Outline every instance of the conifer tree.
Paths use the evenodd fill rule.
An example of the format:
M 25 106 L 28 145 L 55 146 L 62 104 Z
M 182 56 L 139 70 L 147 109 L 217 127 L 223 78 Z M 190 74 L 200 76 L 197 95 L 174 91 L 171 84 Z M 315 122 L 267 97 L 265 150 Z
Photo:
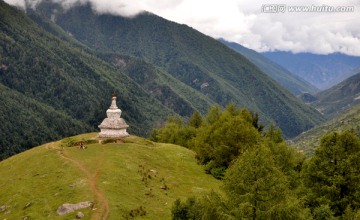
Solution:
M 275 164 L 272 153 L 269 148 L 260 144 L 254 148 L 248 150 L 240 157 L 236 161 L 228 170 L 225 177 L 225 189 L 226 193 L 229 198 L 229 206 L 235 219 L 301 219 L 305 218 L 306 210 L 302 208 L 299 202 L 289 189 L 289 182 L 287 178 Z
M 191 117 L 190 118 L 188 122 L 188 125 L 195 128 L 199 128 L 203 122 L 203 119 L 199 112 L 195 111 Z
M 308 197 L 308 205 L 314 209 L 321 206 L 329 205 L 332 212 L 337 216 L 344 215 L 346 210 L 354 211 L 359 210 L 360 206 L 360 140 L 354 133 L 350 132 L 338 133 L 334 132 L 324 136 L 321 141 L 320 147 L 315 151 L 315 155 L 309 161 L 304 172 L 305 184 L 310 190 Z

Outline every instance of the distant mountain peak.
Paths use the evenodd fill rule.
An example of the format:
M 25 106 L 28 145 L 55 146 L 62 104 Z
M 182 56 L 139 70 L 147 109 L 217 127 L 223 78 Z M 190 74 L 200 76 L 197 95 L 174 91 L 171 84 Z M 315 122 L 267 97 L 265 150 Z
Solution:
M 233 42 L 229 42 L 221 38 L 218 40 L 232 49 L 238 52 L 247 58 L 265 73 L 280 84 L 286 88 L 295 95 L 299 95 L 303 93 L 310 93 L 314 94 L 319 91 L 312 85 L 303 79 L 290 72 L 278 64 L 272 61 L 266 57 L 259 53 L 251 49 L 245 47 L 237 43 Z
M 360 57 L 356 56 L 351 56 L 340 53 L 334 53 L 326 55 L 321 55 L 304 52 L 305 53 L 296 53 L 281 51 L 276 51 L 272 52 L 266 52 L 262 53 L 262 54 L 285 68 L 299 77 L 314 85 L 321 90 L 327 89 L 328 88 L 357 73 L 356 69 L 360 67 Z

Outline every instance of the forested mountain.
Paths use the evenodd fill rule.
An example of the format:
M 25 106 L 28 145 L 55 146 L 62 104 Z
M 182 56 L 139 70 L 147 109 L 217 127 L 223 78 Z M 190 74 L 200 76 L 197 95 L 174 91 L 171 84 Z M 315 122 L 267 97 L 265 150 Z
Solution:
M 241 45 L 234 42 L 229 42 L 223 39 L 219 39 L 219 41 L 238 52 L 247 58 L 253 63 L 261 70 L 275 80 L 280 84 L 286 88 L 295 95 L 300 95 L 303 93 L 307 93 L 314 94 L 319 91 L 319 90 L 308 82 L 301 78 L 293 74 L 283 67 L 267 58 L 261 54 L 253 50 L 247 48 Z
M 360 73 L 357 74 L 328 89 L 316 94 L 317 99 L 310 104 L 324 114 L 327 118 L 332 118 L 353 106 L 360 103 Z
M 344 54 L 337 53 L 325 55 L 319 55 L 308 53 L 302 53 L 294 54 L 290 52 L 278 51 L 273 52 L 266 52 L 262 54 L 268 58 L 284 67 L 291 72 L 295 74 L 320 89 L 323 90 L 335 85 L 356 73 L 355 70 L 360 67 L 360 57 L 344 55 Z
M 75 46 L 79 46 L 86 50 L 90 53 L 109 63 L 115 67 L 120 71 L 126 74 L 142 87 L 146 92 L 160 101 L 164 105 L 182 116 L 189 117 L 194 111 L 198 111 L 204 114 L 209 107 L 214 104 L 207 96 L 186 85 L 173 77 L 168 73 L 162 69 L 143 60 L 116 53 L 111 53 L 95 52 L 90 50 L 82 44 L 67 33 L 60 27 L 46 18 L 42 17 L 30 10 L 29 9 L 27 15 L 46 30 L 62 39 L 71 43 Z
M 130 125 L 130 132 L 134 134 L 146 135 L 148 131 L 167 117 L 172 111 L 163 105 L 156 99 L 151 96 L 141 87 L 122 71 L 96 57 L 89 49 L 71 44 L 56 37 L 43 29 L 22 12 L 0 1 L 0 72 L 1 104 L 0 121 L 1 137 L 0 142 L 1 158 L 44 142 L 66 136 L 91 130 L 97 130 L 97 126 L 105 116 L 105 112 L 110 104 L 111 93 L 116 92 L 119 96 L 118 103 L 123 112 L 123 116 Z
M 309 130 L 296 137 L 290 141 L 291 145 L 292 145 L 305 152 L 305 154 L 309 156 L 312 155 L 316 148 L 320 143 L 321 137 L 327 133 L 337 131 L 337 132 L 346 131 L 354 131 L 360 137 L 360 104 L 357 104 L 346 111 L 339 115 L 335 118 L 319 126 Z
M 107 54 L 111 53 L 135 56 L 162 68 L 174 77 L 204 95 L 213 102 L 224 106 L 233 100 L 237 105 L 246 107 L 254 111 L 259 112 L 263 121 L 274 121 L 284 132 L 287 137 L 293 136 L 323 121 L 322 116 L 315 110 L 305 105 L 261 71 L 244 57 L 217 41 L 187 26 L 174 23 L 149 13 L 143 13 L 133 18 L 129 18 L 111 15 L 100 15 L 93 12 L 89 4 L 74 7 L 65 11 L 57 4 L 44 2 L 37 7 L 37 12 L 53 20 L 67 32 L 82 43 L 99 52 Z
M 89 125 L 73 118 L 61 111 L 59 111 L 45 104 L 28 97 L 14 90 L 8 88 L 2 84 L 0 84 L 0 150 L 0 160 L 20 152 L 44 142 L 59 139 L 62 137 L 73 135 L 77 133 L 82 133 L 92 129 Z

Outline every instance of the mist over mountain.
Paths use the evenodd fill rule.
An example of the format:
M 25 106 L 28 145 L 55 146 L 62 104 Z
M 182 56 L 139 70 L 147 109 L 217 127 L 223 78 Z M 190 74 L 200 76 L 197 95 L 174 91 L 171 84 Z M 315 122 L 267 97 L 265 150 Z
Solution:
M 294 54 L 290 52 L 278 51 L 274 52 L 269 52 L 261 53 L 266 57 L 282 66 L 291 72 L 295 74 L 318 88 L 318 89 L 323 90 L 328 88 L 332 86 L 357 73 L 355 70 L 360 67 L 360 57 L 354 56 L 350 56 L 338 53 L 336 53 L 325 55 L 319 55 L 308 53 L 300 53 Z
M 238 52 L 247 58 L 258 67 L 265 73 L 275 80 L 280 84 L 286 88 L 295 95 L 299 95 L 303 93 L 308 93 L 315 94 L 318 90 L 318 89 L 300 77 L 293 74 L 283 67 L 267 58 L 261 54 L 253 50 L 247 48 L 241 45 L 234 42 L 229 42 L 223 39 L 218 40 Z

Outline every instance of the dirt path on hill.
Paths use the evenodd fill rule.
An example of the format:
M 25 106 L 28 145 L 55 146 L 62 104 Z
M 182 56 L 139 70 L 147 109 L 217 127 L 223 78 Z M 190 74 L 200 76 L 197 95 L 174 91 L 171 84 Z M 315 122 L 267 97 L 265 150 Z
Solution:
M 75 165 L 86 177 L 89 183 L 91 190 L 95 196 L 94 206 L 93 208 L 94 212 L 92 214 L 91 219 L 98 220 L 100 219 L 105 220 L 108 218 L 109 212 L 109 205 L 107 200 L 103 193 L 100 191 L 97 185 L 98 178 L 100 173 L 100 169 L 98 167 L 95 171 L 91 172 L 82 164 L 78 161 L 72 158 L 68 155 L 62 150 L 63 151 L 59 151 L 59 155 L 64 159 L 69 161 Z M 52 148 L 54 143 L 53 142 L 46 145 L 46 148 Z M 99 161 L 100 165 L 103 161 Z M 104 150 L 103 146 L 101 150 Z

